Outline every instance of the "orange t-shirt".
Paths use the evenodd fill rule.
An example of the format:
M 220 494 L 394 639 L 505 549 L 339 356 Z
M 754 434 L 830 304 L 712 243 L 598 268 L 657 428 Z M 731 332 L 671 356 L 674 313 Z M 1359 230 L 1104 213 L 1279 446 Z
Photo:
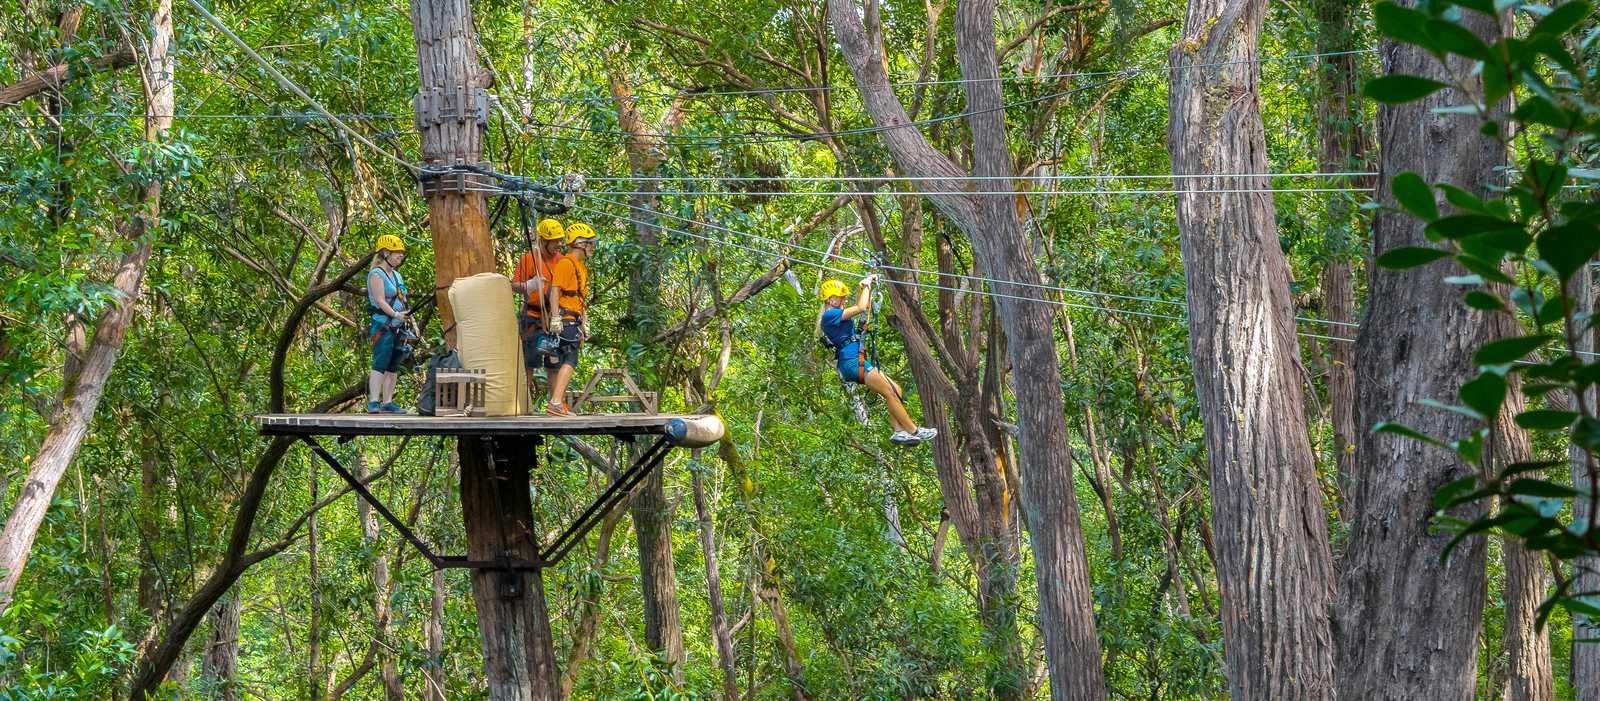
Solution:
M 556 264 L 553 271 L 553 284 L 561 290 L 559 304 L 567 315 L 582 316 L 585 310 L 585 301 L 589 295 L 588 272 L 586 265 L 573 257 L 563 256 Z
M 531 251 L 523 254 L 516 267 L 512 279 L 513 283 L 522 283 L 537 277 L 549 281 L 553 278 L 552 272 L 557 264 L 566 257 L 558 252 L 548 257 L 540 255 L 536 252 Z M 526 295 L 526 302 L 533 315 L 537 316 L 541 314 L 540 298 L 545 295 L 548 291 L 538 292 L 529 289 Z

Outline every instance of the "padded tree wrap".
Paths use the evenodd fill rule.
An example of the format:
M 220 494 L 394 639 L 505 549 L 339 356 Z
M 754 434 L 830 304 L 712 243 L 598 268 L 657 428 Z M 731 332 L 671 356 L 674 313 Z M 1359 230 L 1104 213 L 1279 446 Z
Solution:
M 516 314 L 517 301 L 508 278 L 495 272 L 456 279 L 450 286 L 448 297 L 455 318 L 457 346 L 461 361 L 466 368 L 487 371 L 486 412 L 488 416 L 510 416 L 531 414 Z

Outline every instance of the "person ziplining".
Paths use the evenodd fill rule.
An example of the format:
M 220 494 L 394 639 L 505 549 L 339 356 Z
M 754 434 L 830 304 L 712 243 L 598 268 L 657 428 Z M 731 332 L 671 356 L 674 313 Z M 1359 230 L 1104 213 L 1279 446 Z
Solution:
M 877 278 L 876 274 L 869 274 L 859 282 L 860 292 L 854 305 L 845 306 L 851 289 L 839 279 L 829 279 L 822 284 L 820 292 L 823 302 L 817 324 L 817 334 L 835 354 L 837 372 L 845 383 L 863 384 L 884 398 L 893 431 L 889 440 L 898 445 L 917 445 L 938 436 L 937 429 L 918 426 L 910 417 L 902 401 L 903 391 L 899 385 L 876 367 L 864 346 L 862 335 L 857 331 L 855 318 L 872 310 L 872 288 Z

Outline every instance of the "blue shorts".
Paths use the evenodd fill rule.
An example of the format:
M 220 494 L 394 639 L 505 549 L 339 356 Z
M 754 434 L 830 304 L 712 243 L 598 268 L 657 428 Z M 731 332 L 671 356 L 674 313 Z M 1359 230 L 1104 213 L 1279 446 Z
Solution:
M 877 368 L 874 364 L 859 353 L 853 356 L 845 357 L 839 357 L 836 362 L 836 367 L 843 381 L 864 384 L 866 374 Z
M 369 327 L 369 336 L 371 348 L 371 369 L 378 372 L 393 373 L 398 371 L 401 355 L 398 348 L 399 334 L 397 329 L 390 328 L 388 324 L 384 322 L 373 321 Z

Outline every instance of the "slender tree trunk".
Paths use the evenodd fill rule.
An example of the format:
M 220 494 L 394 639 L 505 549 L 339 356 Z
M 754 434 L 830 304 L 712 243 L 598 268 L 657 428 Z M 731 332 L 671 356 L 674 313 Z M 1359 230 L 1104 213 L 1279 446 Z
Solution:
M 666 496 L 662 470 L 656 470 L 641 483 L 632 504 L 644 606 L 645 637 L 648 645 L 671 667 L 674 680 L 683 681 L 685 654 L 676 585 L 672 539 L 675 503 Z M 629 273 L 628 317 L 636 343 L 652 338 L 660 310 L 661 269 L 657 249 L 659 232 L 654 211 L 657 205 L 652 183 L 644 182 L 639 189 L 643 194 L 632 196 L 634 225 L 633 240 L 644 252 Z M 659 133 L 668 132 L 683 115 L 681 99 L 669 110 L 666 128 L 652 131 L 643 120 L 631 91 L 629 78 L 620 67 L 612 70 L 609 83 L 623 129 L 629 134 L 626 146 L 632 176 L 644 177 L 655 175 L 662 159 Z
M 777 576 L 772 565 L 772 561 L 768 559 L 764 568 L 758 576 L 758 593 L 762 600 L 766 603 L 773 618 L 777 642 L 793 701 L 808 701 L 809 697 L 805 680 L 804 668 L 800 658 L 795 636 L 778 588 Z
M 1368 146 L 1362 109 L 1356 99 L 1360 55 L 1344 54 L 1323 57 L 1318 72 L 1318 112 L 1319 168 L 1324 172 L 1349 172 L 1365 169 Z M 1325 211 L 1324 254 L 1326 258 L 1321 281 L 1325 302 L 1325 318 L 1334 323 L 1318 332 L 1331 336 L 1352 337 L 1351 327 L 1339 325 L 1355 322 L 1355 304 L 1349 239 L 1357 219 L 1353 201 L 1341 192 L 1330 195 Z M 1356 436 L 1354 374 L 1355 349 L 1353 343 L 1329 340 L 1327 381 L 1335 457 L 1341 493 L 1349 489 L 1348 478 L 1354 458 Z M 1358 35 L 1351 16 L 1361 5 L 1350 0 L 1315 0 L 1318 53 L 1327 54 L 1356 50 Z M 1341 508 L 1341 517 L 1349 515 Z
M 424 672 L 425 687 L 423 694 L 424 701 L 445 701 L 443 663 L 444 635 L 443 624 L 446 593 L 446 583 L 444 570 L 440 569 L 432 572 L 430 610 L 425 629 L 425 633 L 428 657 L 428 666 Z
M 237 589 L 230 589 L 228 594 L 218 602 L 209 617 L 211 621 L 211 633 L 202 658 L 201 673 L 207 688 L 216 690 L 217 697 L 223 701 L 234 701 L 238 696 L 234 678 L 237 670 L 241 605 Z
M 1476 470 L 1453 455 L 1393 434 L 1361 430 L 1348 495 L 1351 531 L 1340 565 L 1339 604 L 1335 609 L 1340 698 L 1384 700 L 1473 698 L 1478 677 L 1478 643 L 1486 590 L 1486 540 L 1476 536 L 1461 544 L 1443 565 L 1439 559 L 1450 535 L 1433 532 L 1428 523 L 1435 489 Z M 1475 420 L 1419 403 L 1425 399 L 1455 404 L 1459 386 L 1477 373 L 1470 356 L 1479 343 L 1490 338 L 1490 318 L 1461 304 L 1458 288 L 1444 283 L 1454 264 L 1442 262 L 1407 270 L 1370 270 L 1368 308 L 1357 345 L 1357 427 L 1390 420 L 1447 440 L 1464 437 L 1476 428 Z M 1404 171 L 1415 171 L 1427 182 L 1445 182 L 1482 195 L 1501 177 L 1493 171 L 1505 158 L 1497 142 L 1480 134 L 1476 116 L 1435 112 L 1435 108 L 1458 104 L 1465 98 L 1448 88 L 1423 100 L 1378 109 L 1381 184 Z M 1374 254 L 1398 247 L 1429 245 L 1421 222 L 1406 214 L 1380 210 L 1373 220 Z M 1386 74 L 1410 74 L 1449 80 L 1431 54 L 1387 39 L 1381 47 Z M 1463 25 L 1491 41 L 1500 32 L 1495 20 L 1466 11 Z M 1382 186 L 1380 204 L 1399 207 L 1387 186 Z M 1454 515 L 1470 519 L 1483 512 L 1476 504 Z M 1452 58 L 1454 72 L 1465 76 L 1472 66 Z
M 1278 239 L 1273 202 L 1269 194 L 1207 194 L 1206 190 L 1268 187 L 1268 177 L 1220 177 L 1179 180 L 1178 216 L 1187 287 L 1190 342 L 1210 464 L 1212 516 L 1220 537 L 1216 545 L 1228 684 L 1233 699 L 1331 699 L 1334 694 L 1334 651 L 1327 613 L 1333 597 L 1333 571 L 1321 495 L 1305 421 L 1302 368 L 1289 287 L 1290 273 Z M 1257 52 L 1264 0 L 1190 0 L 1181 41 L 1170 52 L 1169 146 L 1175 175 L 1268 173 L 1264 134 L 1259 112 Z
M 560 698 L 569 699 L 583 664 L 590 658 L 594 641 L 597 636 L 602 610 L 604 588 L 602 573 L 610 563 L 611 543 L 614 532 L 624 513 L 623 509 L 615 508 L 602 519 L 598 531 L 594 557 L 590 567 L 591 574 L 583 589 L 577 624 L 571 634 L 572 640 L 559 686 Z M 615 471 L 610 469 L 609 474 L 614 478 Z
M 379 644 L 378 651 L 380 676 L 386 701 L 402 701 L 404 693 L 394 656 L 391 638 L 391 608 L 389 603 L 390 585 L 389 559 L 383 547 L 376 517 L 370 505 L 364 499 L 357 499 L 358 519 L 362 529 L 364 549 L 373 554 L 372 570 L 374 627 L 374 634 Z M 365 452 L 357 451 L 357 478 L 365 480 L 368 473 L 367 461 L 368 456 Z
M 8 607 L 58 483 L 84 440 L 137 308 L 144 274 L 160 229 L 160 207 L 164 180 L 155 177 L 139 191 L 139 211 L 130 219 L 119 223 L 117 228 L 132 247 L 123 255 L 112 280 L 118 300 L 102 312 L 77 376 L 64 379 L 68 385 L 43 442 L 30 464 L 28 476 L 0 534 L 0 614 Z M 175 106 L 173 32 L 171 0 L 156 0 L 149 28 L 148 54 L 141 68 L 146 90 L 145 142 L 154 145 L 166 141 Z
M 706 567 L 712 632 L 723 677 L 722 684 L 724 701 L 738 701 L 739 697 L 736 672 L 736 657 L 727 619 L 721 584 L 715 537 L 715 528 L 701 472 L 696 470 L 693 474 L 693 485 L 696 514 L 699 521 L 700 539 Z
M 1585 615 L 1573 613 L 1572 618 L 1569 682 L 1574 692 L 1574 701 L 1600 701 L 1600 621 Z M 1572 575 L 1575 580 L 1572 590 L 1578 592 L 1600 591 L 1600 558 L 1591 556 L 1574 560 Z M 1578 300 L 1577 314 L 1592 315 L 1596 308 L 1596 291 L 1593 279 L 1594 271 L 1592 265 L 1573 278 L 1570 294 Z M 1573 485 L 1586 484 L 1589 478 L 1586 464 L 1588 453 L 1574 443 L 1569 448 L 1570 471 Z M 1573 523 L 1587 523 L 1591 506 L 1590 499 L 1578 498 L 1573 500 Z M 1574 349 L 1580 352 L 1594 352 L 1597 348 L 1595 330 L 1588 330 L 1578 340 Z M 1570 406 L 1577 406 L 1576 397 L 1571 397 Z M 1591 403 L 1595 393 L 1591 390 Z
M 321 635 L 321 593 L 319 567 L 319 534 L 317 514 L 313 511 L 307 523 L 307 546 L 309 613 L 307 656 L 309 695 L 310 701 L 322 701 L 325 695 L 325 688 L 322 684 Z M 313 510 L 319 499 L 319 465 L 312 463 L 309 472 L 309 504 Z
M 1106 692 L 1071 467 L 1059 362 L 1052 334 L 1053 308 L 1038 286 L 1043 284 L 1010 197 L 968 195 L 957 180 L 928 180 L 929 199 L 971 239 L 976 256 L 990 262 L 991 277 L 1021 284 L 996 283 L 998 316 L 1007 340 L 1007 357 L 1013 369 L 1020 442 L 1022 506 L 1032 539 L 1039 592 L 1038 617 L 1051 672 L 1053 699 L 1103 699 Z M 828 14 L 862 99 L 900 171 L 908 175 L 958 177 L 967 174 L 936 150 L 918 130 L 898 128 L 911 120 L 890 85 L 885 66 L 878 3 L 868 0 L 864 9 L 854 1 L 839 0 L 828 5 Z M 956 19 L 956 46 L 969 113 L 974 177 L 1002 179 L 1012 176 L 996 55 L 993 0 L 974 0 L 959 4 Z

